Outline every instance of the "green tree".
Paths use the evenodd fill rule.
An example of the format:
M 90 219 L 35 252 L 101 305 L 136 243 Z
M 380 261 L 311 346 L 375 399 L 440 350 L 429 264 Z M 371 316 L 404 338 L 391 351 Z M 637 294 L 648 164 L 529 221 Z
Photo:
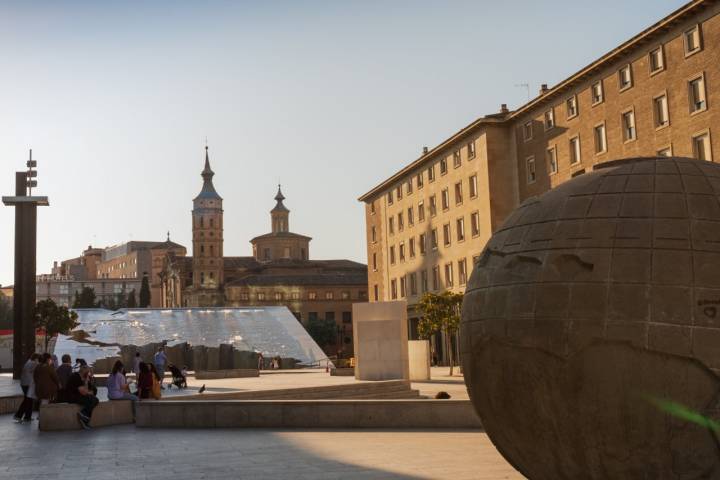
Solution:
M 65 334 L 77 326 L 77 321 L 78 316 L 76 312 L 68 310 L 66 306 L 59 306 L 51 299 L 47 299 L 41 301 L 36 304 L 34 315 L 36 329 L 44 329 L 44 351 L 47 352 L 49 341 L 52 337 L 60 333 Z
M 151 295 L 147 273 L 145 273 L 142 279 L 141 288 L 139 295 L 139 308 L 146 308 L 150 305 L 151 299 Z
M 449 374 L 452 376 L 454 367 L 454 357 L 452 349 L 452 338 L 457 331 L 460 321 L 460 312 L 462 303 L 463 295 L 449 291 L 446 291 L 439 294 L 429 293 L 424 293 L 420 300 L 419 307 L 422 316 L 418 324 L 418 332 L 421 338 L 428 339 L 434 334 L 444 333 L 446 350 L 448 354 L 450 370 Z
M 137 302 L 135 293 L 135 289 L 132 289 L 128 295 L 127 300 L 127 308 L 136 308 L 137 306 Z
M 98 306 L 98 302 L 96 300 L 96 295 L 94 289 L 86 286 L 82 290 L 79 294 L 76 290 L 74 302 L 72 308 L 94 308 Z
M 336 328 L 336 321 L 329 319 L 314 318 L 309 320 L 306 329 L 315 342 L 320 346 L 324 347 L 331 344 L 335 341 L 337 333 Z
M 13 317 L 12 302 L 0 291 L 0 329 L 12 329 L 13 321 Z

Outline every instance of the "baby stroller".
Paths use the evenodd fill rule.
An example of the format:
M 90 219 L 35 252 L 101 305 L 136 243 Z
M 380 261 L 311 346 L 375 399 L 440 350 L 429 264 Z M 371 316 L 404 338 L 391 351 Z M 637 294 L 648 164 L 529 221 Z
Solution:
M 172 385 L 175 385 L 178 389 L 182 389 L 187 388 L 187 384 L 186 377 L 176 365 L 170 364 L 168 367 L 172 376 Z

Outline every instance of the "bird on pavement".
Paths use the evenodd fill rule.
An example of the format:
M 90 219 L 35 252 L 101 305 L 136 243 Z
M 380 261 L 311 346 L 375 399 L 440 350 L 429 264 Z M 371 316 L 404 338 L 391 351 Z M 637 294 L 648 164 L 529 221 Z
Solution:
M 206 388 L 205 384 L 203 384 L 198 391 L 198 393 L 202 394 L 206 389 Z

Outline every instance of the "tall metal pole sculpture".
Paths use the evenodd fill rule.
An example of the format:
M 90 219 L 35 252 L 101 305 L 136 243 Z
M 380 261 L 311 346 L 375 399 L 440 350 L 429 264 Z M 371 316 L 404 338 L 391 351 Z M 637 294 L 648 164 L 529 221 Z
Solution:
M 47 196 L 32 196 L 32 188 L 37 186 L 37 162 L 32 159 L 32 149 L 27 164 L 27 171 L 16 172 L 16 189 L 15 196 L 3 196 L 2 201 L 6 206 L 15 206 L 15 239 L 13 313 L 13 378 L 19 379 L 24 361 L 35 351 L 34 309 L 36 301 L 36 240 L 37 206 L 48 206 L 49 202 Z

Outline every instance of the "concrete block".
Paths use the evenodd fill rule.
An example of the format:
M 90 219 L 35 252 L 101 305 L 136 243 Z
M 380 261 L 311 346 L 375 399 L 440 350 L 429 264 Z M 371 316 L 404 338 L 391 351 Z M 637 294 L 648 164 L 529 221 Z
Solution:
M 408 345 L 409 371 L 409 379 L 412 381 L 430 380 L 430 348 L 428 340 L 409 340 Z
M 216 370 L 220 369 L 219 352 L 219 347 L 206 347 L 205 351 L 206 353 L 207 362 L 206 366 L 204 370 Z
M 43 431 L 64 430 L 75 430 L 82 429 L 76 414 L 82 409 L 79 405 L 66 403 L 41 405 L 39 417 L 39 429 Z M 90 425 L 96 427 L 133 423 L 132 402 L 128 400 L 113 400 L 109 401 L 100 402 L 93 412 Z
M 240 378 L 259 377 L 259 370 L 255 369 L 229 369 L 225 370 L 201 370 L 195 371 L 195 379 L 212 379 L 235 378 Z
M 223 370 L 228 369 L 233 369 L 233 346 L 229 344 L 221 344 L 219 347 L 219 369 Z
M 354 349 L 356 361 L 355 373 L 358 380 L 368 380 L 409 379 L 409 374 L 407 334 L 407 307 L 405 301 L 391 302 L 357 303 L 353 304 L 353 315 Z

